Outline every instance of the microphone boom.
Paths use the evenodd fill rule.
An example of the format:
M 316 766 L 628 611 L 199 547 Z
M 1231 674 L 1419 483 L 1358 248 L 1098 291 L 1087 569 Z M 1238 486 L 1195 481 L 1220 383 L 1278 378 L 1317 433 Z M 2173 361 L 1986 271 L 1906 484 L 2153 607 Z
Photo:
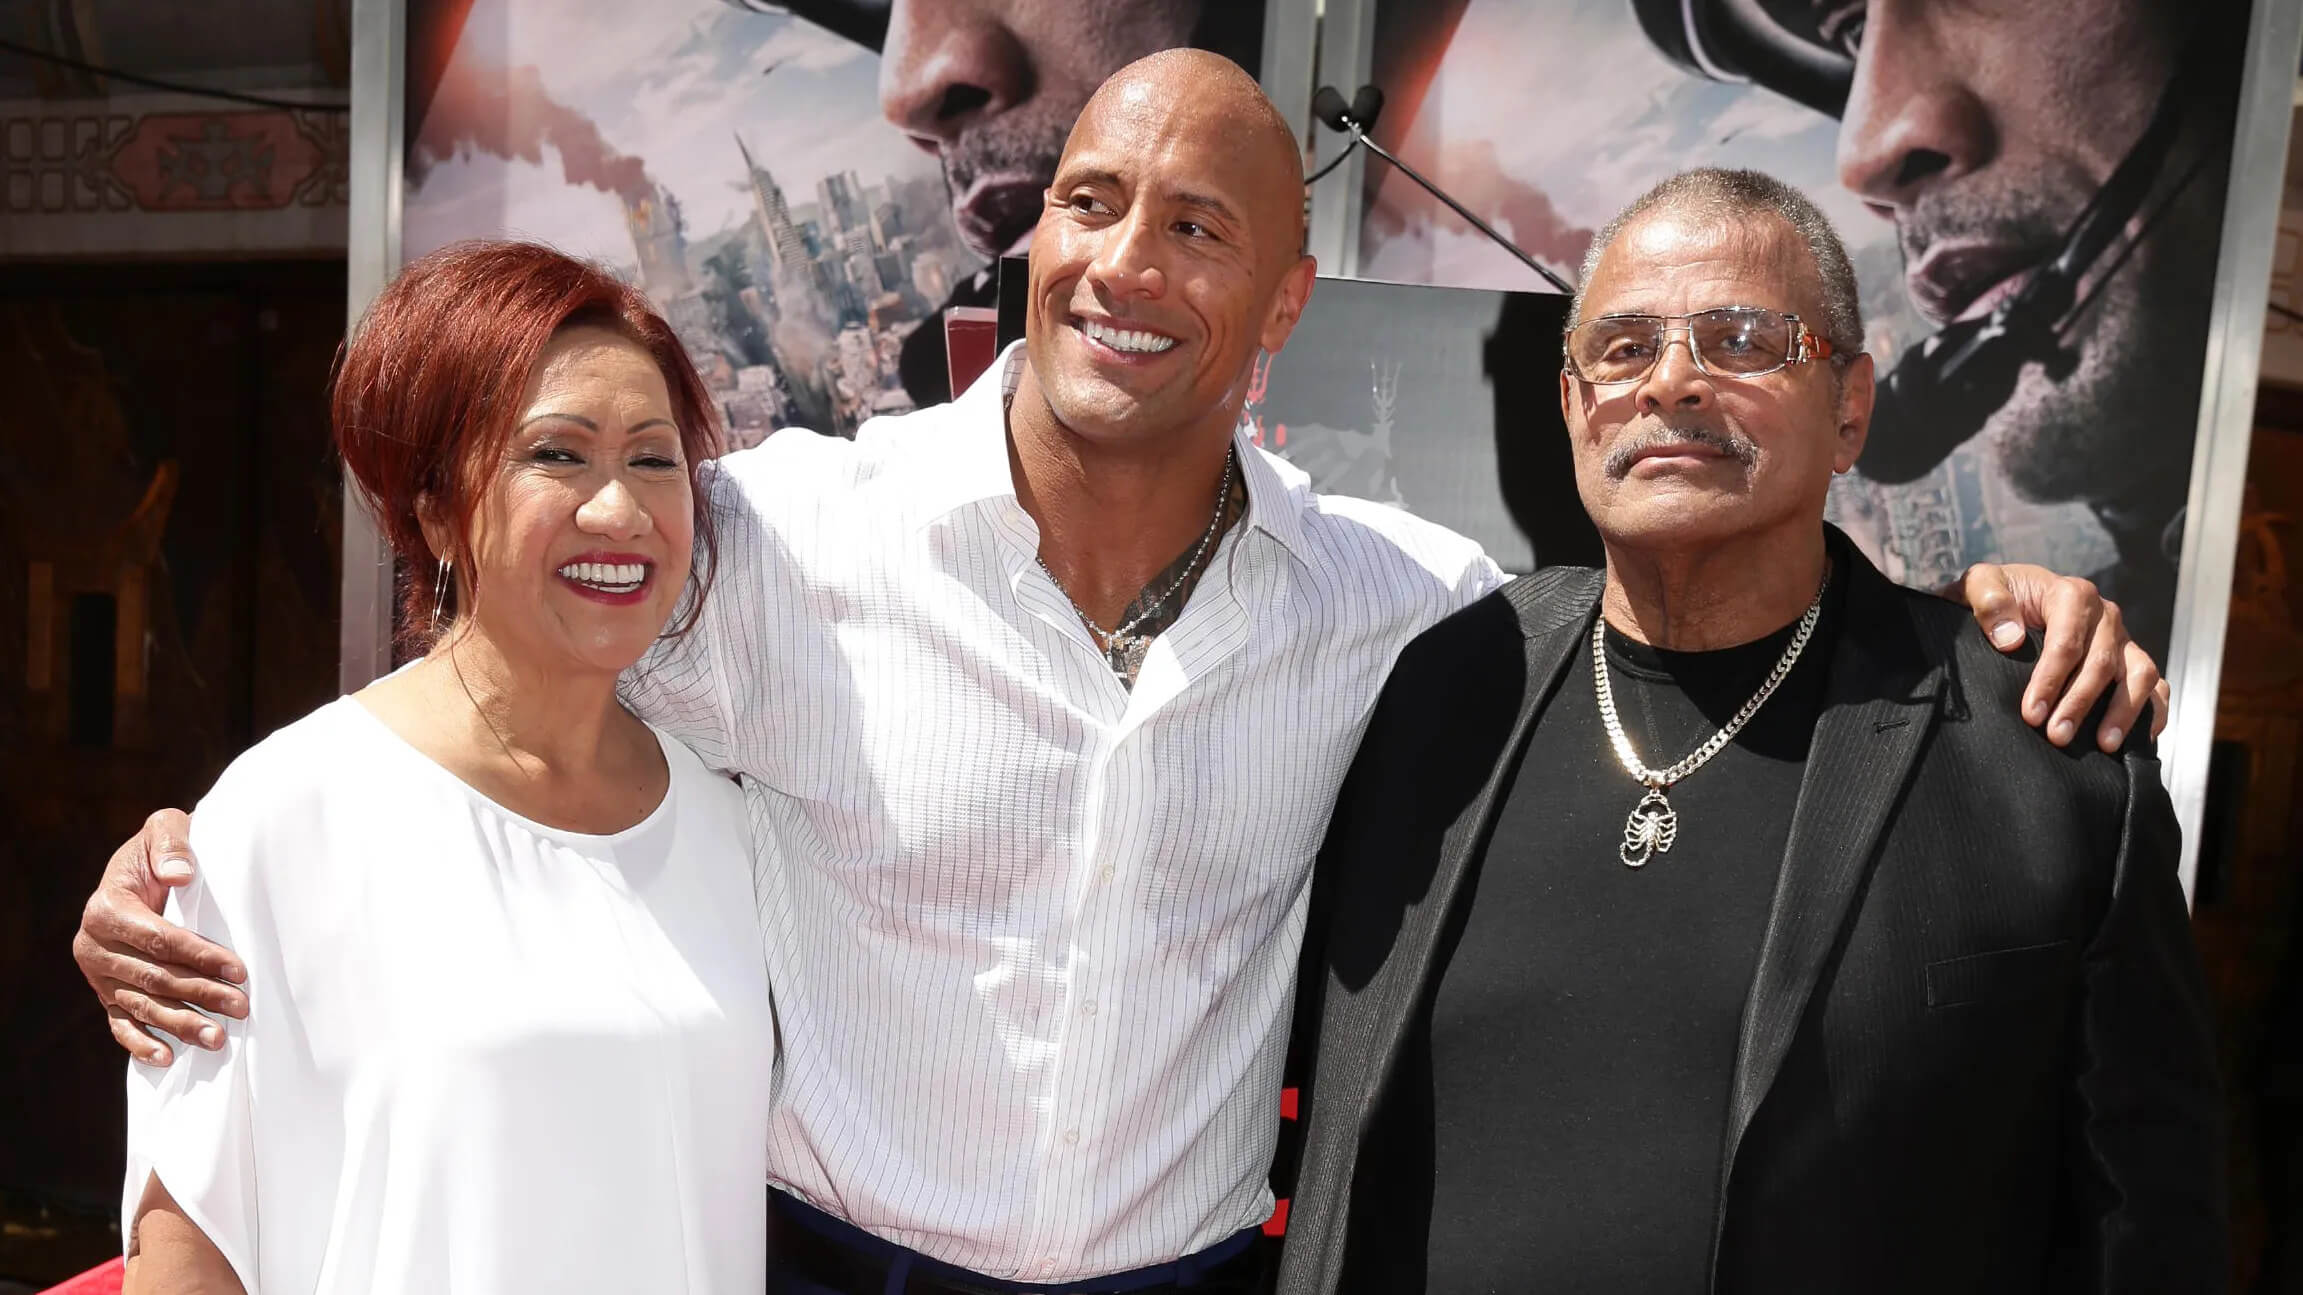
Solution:
M 1345 151 L 1306 182 L 1322 177 L 1354 149 L 1363 146 L 1388 162 L 1478 230 L 1482 234 L 1507 251 L 1562 293 L 1573 293 L 1571 284 L 1505 237 L 1416 170 L 1374 142 L 1367 134 L 1385 102 L 1381 90 L 1372 85 L 1362 86 L 1348 103 L 1334 86 L 1319 86 L 1312 101 L 1313 114 L 1326 126 L 1352 138 Z

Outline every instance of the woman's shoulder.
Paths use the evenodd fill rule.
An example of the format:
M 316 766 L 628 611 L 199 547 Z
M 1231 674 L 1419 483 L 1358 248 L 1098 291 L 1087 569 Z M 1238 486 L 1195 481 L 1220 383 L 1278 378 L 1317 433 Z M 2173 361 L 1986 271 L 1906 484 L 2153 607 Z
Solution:
M 379 765 L 389 765 L 381 726 L 355 698 L 339 698 L 286 725 L 245 750 L 230 763 L 198 805 L 193 818 L 195 848 L 203 836 L 251 841 L 273 830 L 311 822 L 343 789 L 358 788 L 363 798 L 380 794 Z
M 196 881 L 169 901 L 183 923 L 227 944 L 246 940 L 274 926 L 282 903 L 296 909 L 304 901 L 291 899 L 328 890 L 326 872 L 338 853 L 328 848 L 330 833 L 342 833 L 350 824 L 341 807 L 373 795 L 388 795 L 368 773 L 375 766 L 374 740 L 355 701 L 342 697 L 273 732 L 236 757 L 192 811 L 190 842 L 197 865 Z
M 292 792 L 296 787 L 325 779 L 336 760 L 359 740 L 351 711 L 359 705 L 351 697 L 339 697 L 274 731 L 233 758 L 208 795 L 210 799 L 255 793 L 278 795 Z

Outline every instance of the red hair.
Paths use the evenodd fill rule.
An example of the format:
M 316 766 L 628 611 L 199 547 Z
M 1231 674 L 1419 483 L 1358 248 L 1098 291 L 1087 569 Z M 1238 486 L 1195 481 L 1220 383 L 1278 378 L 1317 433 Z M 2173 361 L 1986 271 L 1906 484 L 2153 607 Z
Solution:
M 332 396 L 332 420 L 342 461 L 392 547 L 413 569 L 404 594 L 402 629 L 411 646 L 422 647 L 433 638 L 434 556 L 420 526 L 419 501 L 449 533 L 449 559 L 477 598 L 471 543 L 474 517 L 514 432 L 519 399 L 544 347 L 563 328 L 594 325 L 622 335 L 649 353 L 664 378 L 689 471 L 698 555 L 684 611 L 669 634 L 689 627 L 710 584 L 717 548 L 697 467 L 723 450 L 717 410 L 677 336 L 641 293 L 599 267 L 535 243 L 473 240 L 449 246 L 412 262 L 382 291 L 340 353 Z M 444 621 L 459 600 L 451 579 L 440 611 Z

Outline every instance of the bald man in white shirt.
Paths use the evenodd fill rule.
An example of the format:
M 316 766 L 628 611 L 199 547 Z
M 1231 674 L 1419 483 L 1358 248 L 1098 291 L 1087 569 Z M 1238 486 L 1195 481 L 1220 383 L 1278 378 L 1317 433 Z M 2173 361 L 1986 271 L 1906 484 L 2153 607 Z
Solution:
M 1241 436 L 1240 410 L 1257 353 L 1280 351 L 1312 293 L 1299 151 L 1287 125 L 1245 72 L 1215 55 L 1177 49 L 1131 64 L 1099 90 L 1074 129 L 1032 244 L 1026 339 L 953 404 L 867 424 L 853 443 L 786 431 L 712 472 L 723 566 L 699 625 L 626 679 L 627 704 L 744 782 L 782 1044 L 770 1157 L 780 1292 L 1261 1290 L 1282 1063 L 1311 862 L 1373 701 L 1403 644 L 1503 579 L 1473 542 L 1387 506 L 1315 495 L 1303 475 Z M 114 858 L 74 946 L 125 1047 L 156 1062 L 168 1055 L 143 1024 L 197 1044 L 205 1009 L 239 1014 L 230 954 L 165 925 L 151 910 L 189 871 L 182 816 L 164 812 Z M 2159 682 L 2090 588 L 2032 570 L 1974 574 L 1967 591 L 1987 627 L 2039 608 L 2060 651 L 2041 663 L 2033 721 L 2080 713 L 2109 686 L 2130 728 Z

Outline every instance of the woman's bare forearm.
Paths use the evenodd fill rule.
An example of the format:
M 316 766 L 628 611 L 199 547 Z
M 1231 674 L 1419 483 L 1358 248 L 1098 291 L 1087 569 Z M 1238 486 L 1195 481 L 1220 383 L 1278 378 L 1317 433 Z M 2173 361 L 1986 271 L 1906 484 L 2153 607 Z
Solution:
M 122 1295 L 247 1295 L 246 1289 L 216 1244 L 184 1213 L 156 1176 L 149 1180 L 129 1237 Z

